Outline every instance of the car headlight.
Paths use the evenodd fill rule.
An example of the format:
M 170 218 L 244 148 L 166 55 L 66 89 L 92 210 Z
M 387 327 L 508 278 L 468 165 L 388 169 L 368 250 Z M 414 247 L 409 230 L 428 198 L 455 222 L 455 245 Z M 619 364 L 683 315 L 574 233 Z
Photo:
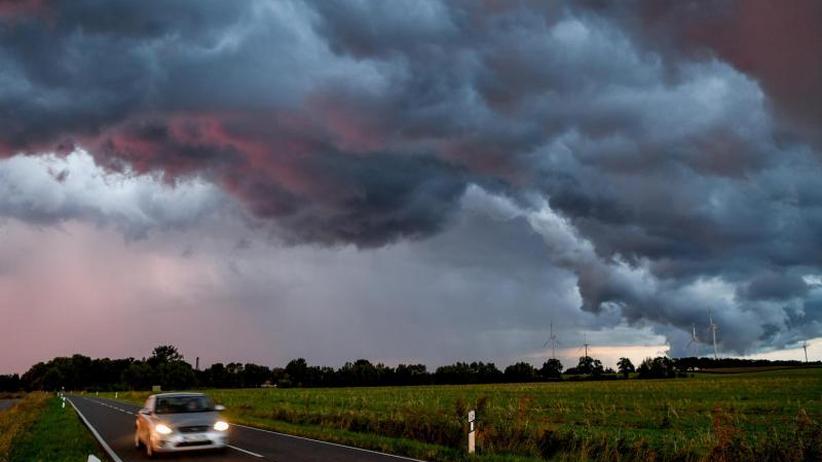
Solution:
M 157 424 L 154 429 L 156 433 L 164 435 L 167 435 L 172 433 L 172 429 L 168 426 L 164 424 Z
M 213 428 L 218 431 L 225 431 L 229 428 L 229 424 L 223 421 L 218 421 L 214 424 Z

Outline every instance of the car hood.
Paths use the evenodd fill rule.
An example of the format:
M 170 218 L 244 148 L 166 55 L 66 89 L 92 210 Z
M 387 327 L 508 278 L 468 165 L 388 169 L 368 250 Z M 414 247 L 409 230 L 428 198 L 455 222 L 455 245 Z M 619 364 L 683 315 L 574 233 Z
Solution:
M 188 413 L 166 414 L 158 414 L 157 416 L 159 420 L 170 425 L 172 428 L 176 428 L 190 426 L 211 426 L 221 418 L 218 412 L 214 411 L 215 412 L 198 412 Z

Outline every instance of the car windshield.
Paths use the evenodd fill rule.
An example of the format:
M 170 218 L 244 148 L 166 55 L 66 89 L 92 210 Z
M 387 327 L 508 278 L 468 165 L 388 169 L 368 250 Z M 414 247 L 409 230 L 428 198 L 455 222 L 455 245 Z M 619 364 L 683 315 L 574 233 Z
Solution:
M 204 396 L 170 396 L 168 397 L 158 397 L 155 412 L 158 414 L 169 414 L 199 412 L 206 412 L 214 410 L 214 405 L 208 397 Z

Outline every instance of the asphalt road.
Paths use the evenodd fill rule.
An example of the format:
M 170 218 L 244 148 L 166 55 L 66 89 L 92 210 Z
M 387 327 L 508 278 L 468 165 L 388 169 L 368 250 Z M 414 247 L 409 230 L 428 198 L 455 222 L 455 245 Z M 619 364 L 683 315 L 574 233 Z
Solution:
M 20 400 L 14 399 L 4 399 L 0 400 L 0 411 L 9 408 L 15 404 L 15 403 Z
M 249 461 L 308 462 L 388 462 L 415 461 L 412 459 L 370 451 L 243 426 L 232 425 L 229 431 L 230 448 L 225 453 L 201 453 L 191 452 L 179 455 L 163 454 L 162 460 L 172 461 L 179 460 L 208 462 Z M 124 462 L 148 460 L 143 450 L 137 450 L 133 444 L 135 416 L 140 407 L 118 401 L 82 396 L 69 396 L 70 401 L 98 439 L 104 442 L 104 447 L 115 462 Z

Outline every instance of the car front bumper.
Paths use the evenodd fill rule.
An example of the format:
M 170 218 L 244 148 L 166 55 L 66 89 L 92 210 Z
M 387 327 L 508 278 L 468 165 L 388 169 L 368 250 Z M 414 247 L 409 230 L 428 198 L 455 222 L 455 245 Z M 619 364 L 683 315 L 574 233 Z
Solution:
M 152 448 L 157 452 L 171 452 L 214 449 L 225 448 L 228 444 L 228 432 L 211 431 L 200 433 L 175 433 L 168 435 L 161 435 L 153 434 L 151 440 Z

